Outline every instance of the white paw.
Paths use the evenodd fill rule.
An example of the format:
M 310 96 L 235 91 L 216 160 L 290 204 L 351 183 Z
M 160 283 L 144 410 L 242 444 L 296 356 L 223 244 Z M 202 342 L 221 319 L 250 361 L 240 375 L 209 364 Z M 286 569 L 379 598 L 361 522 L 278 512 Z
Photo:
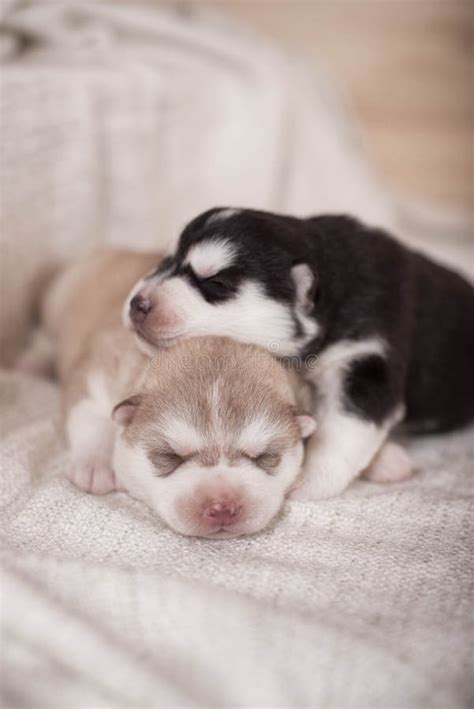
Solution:
M 85 492 L 97 495 L 105 495 L 118 489 L 113 468 L 112 468 L 109 462 L 98 459 L 89 459 L 91 460 L 73 461 L 66 474 L 67 478 L 77 487 Z
M 347 485 L 345 482 L 340 483 L 336 480 L 331 480 L 323 476 L 318 479 L 314 474 L 309 481 L 303 480 L 301 484 L 290 491 L 287 499 L 303 502 L 314 502 L 330 498 L 342 493 Z
M 321 456 L 316 450 L 316 455 L 307 456 L 303 466 L 303 470 L 300 481 L 288 495 L 289 499 L 303 502 L 324 500 L 341 494 L 357 475 L 357 470 L 346 464 L 346 462 L 327 454 Z
M 384 445 L 374 458 L 363 474 L 366 478 L 372 481 L 382 483 L 388 483 L 399 482 L 408 479 L 413 473 L 415 465 L 412 459 L 409 455 L 400 445 L 390 442 Z
M 312 501 L 313 497 L 311 494 L 310 487 L 304 483 L 296 488 L 292 489 L 288 495 L 288 499 L 291 500 L 302 502 Z

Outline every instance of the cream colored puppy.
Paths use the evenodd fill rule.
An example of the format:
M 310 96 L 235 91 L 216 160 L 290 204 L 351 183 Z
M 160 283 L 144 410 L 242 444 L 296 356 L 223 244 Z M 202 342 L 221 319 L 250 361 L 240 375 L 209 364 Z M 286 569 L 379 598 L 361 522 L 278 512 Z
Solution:
M 96 254 L 62 272 L 52 285 L 44 300 L 43 317 L 45 327 L 53 341 L 57 371 L 63 386 L 67 433 L 72 459 L 68 477 L 77 487 L 99 495 L 121 488 L 152 507 L 165 522 L 182 534 L 221 538 L 257 532 L 266 526 L 279 511 L 285 497 L 297 479 L 303 459 L 303 440 L 315 430 L 314 418 L 298 411 L 290 375 L 266 350 L 219 337 L 196 337 L 149 355 L 139 351 L 133 334 L 121 326 L 120 311 L 128 291 L 142 274 L 156 265 L 157 255 L 110 250 Z

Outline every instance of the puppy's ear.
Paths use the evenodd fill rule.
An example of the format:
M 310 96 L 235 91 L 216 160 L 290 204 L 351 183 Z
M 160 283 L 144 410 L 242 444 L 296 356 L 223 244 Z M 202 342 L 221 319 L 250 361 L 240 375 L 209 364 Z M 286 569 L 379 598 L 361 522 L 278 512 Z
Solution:
M 315 419 L 312 415 L 305 412 L 296 412 L 296 419 L 303 439 L 307 438 L 313 434 L 317 427 L 317 423 Z
M 138 407 L 143 399 L 143 395 L 137 394 L 118 403 L 114 408 L 112 412 L 112 418 L 119 426 L 124 427 L 130 424 L 136 413 Z
M 312 310 L 314 304 L 314 300 L 316 292 L 316 279 L 315 275 L 310 267 L 307 263 L 301 263 L 294 265 L 291 269 L 291 276 L 295 289 L 296 296 L 295 305 L 296 309 L 302 310 L 303 312 L 308 313 Z

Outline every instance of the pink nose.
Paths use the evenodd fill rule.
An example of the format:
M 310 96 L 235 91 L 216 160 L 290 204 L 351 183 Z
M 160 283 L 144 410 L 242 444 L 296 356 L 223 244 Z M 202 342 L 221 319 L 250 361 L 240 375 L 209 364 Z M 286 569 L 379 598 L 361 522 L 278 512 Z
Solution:
M 214 502 L 204 507 L 203 514 L 207 521 L 214 523 L 217 523 L 223 526 L 236 522 L 240 515 L 242 510 L 242 506 L 232 501 L 227 501 L 225 502 Z

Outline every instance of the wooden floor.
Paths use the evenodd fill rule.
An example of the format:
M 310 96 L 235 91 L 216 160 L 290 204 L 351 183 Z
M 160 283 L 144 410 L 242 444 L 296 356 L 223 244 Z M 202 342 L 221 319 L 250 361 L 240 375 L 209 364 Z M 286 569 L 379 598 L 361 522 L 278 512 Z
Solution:
M 351 103 L 360 122 L 368 149 L 382 175 L 390 187 L 402 195 L 454 210 L 472 210 L 474 164 L 472 134 L 473 120 L 473 0 L 185 0 L 179 4 L 196 3 L 218 9 L 247 23 L 284 46 L 305 55 L 310 62 L 326 69 Z

